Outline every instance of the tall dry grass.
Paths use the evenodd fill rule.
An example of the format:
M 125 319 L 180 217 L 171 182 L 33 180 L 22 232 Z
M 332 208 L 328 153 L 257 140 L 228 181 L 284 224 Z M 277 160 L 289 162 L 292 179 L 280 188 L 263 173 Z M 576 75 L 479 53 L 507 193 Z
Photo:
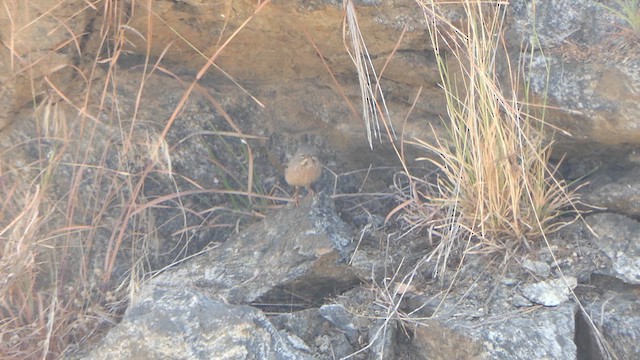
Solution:
M 244 134 L 220 104 L 197 84 L 224 49 L 270 1 L 256 5 L 255 12 L 221 41 L 213 53 L 206 55 L 195 47 L 193 52 L 205 57 L 206 63 L 194 77 L 186 81 L 160 65 L 170 47 L 154 59 L 147 41 L 146 55 L 132 112 L 123 112 L 119 105 L 120 58 L 131 49 L 132 37 L 146 41 L 153 38 L 152 22 L 163 21 L 148 1 L 103 0 L 83 3 L 70 13 L 53 1 L 50 8 L 36 1 L 6 2 L 3 15 L 14 23 L 3 44 L 11 53 L 12 74 L 16 77 L 27 77 L 31 93 L 31 111 L 22 109 L 16 127 L 26 133 L 4 138 L 18 139 L 27 134 L 30 138 L 0 148 L 0 280 L 0 357 L 10 359 L 46 359 L 59 357 L 67 347 L 79 344 L 95 333 L 116 322 L 143 282 L 164 266 L 181 261 L 191 254 L 187 249 L 198 230 L 206 226 L 234 229 L 242 217 L 260 216 L 251 209 L 260 201 L 287 200 L 265 195 L 255 185 L 251 140 L 257 137 Z M 246 160 L 239 169 L 231 168 L 214 158 L 213 165 L 222 178 L 231 180 L 220 189 L 208 189 L 172 168 L 174 148 L 192 136 L 214 136 L 221 148 L 234 152 L 240 142 Z M 159 70 L 185 83 L 185 90 L 171 117 L 166 120 L 161 131 L 147 126 L 139 116 L 148 79 Z M 215 131 L 190 135 L 175 144 L 169 144 L 167 135 L 194 92 L 198 92 L 225 118 L 232 131 Z M 183 224 L 174 234 L 175 244 L 171 250 L 161 246 L 157 230 L 164 226 L 156 217 L 156 209 L 175 208 L 172 220 Z M 27 35 L 37 31 L 66 35 L 49 53 L 28 42 L 37 40 Z M 205 195 L 225 198 L 225 202 L 206 210 L 189 208 L 184 199 Z M 93 32 L 88 34 L 73 26 L 75 20 L 86 16 L 95 19 Z M 143 10 L 148 24 L 147 29 L 134 29 L 129 22 L 132 14 Z M 75 61 L 50 67 L 40 65 L 58 62 L 56 51 L 74 53 Z M 166 193 L 149 195 L 144 188 L 159 182 L 166 184 Z M 96 37 L 94 52 L 88 54 L 84 38 Z M 179 182 L 193 185 L 185 190 Z M 201 221 L 187 221 L 188 215 Z M 35 158 L 31 163 L 20 161 Z
M 392 142 L 396 136 L 394 128 L 380 83 L 383 70 L 377 74 L 358 24 L 357 13 L 352 0 L 345 0 L 343 3 L 344 21 L 343 26 L 343 42 L 346 50 L 354 64 L 358 79 L 361 98 L 361 115 L 365 123 L 367 138 L 370 148 L 373 149 L 374 140 L 382 141 L 385 132 L 390 138 Z
M 443 119 L 444 133 L 435 134 L 435 143 L 418 138 L 408 142 L 426 154 L 418 160 L 430 162 L 439 169 L 437 179 L 423 179 L 410 176 L 409 186 L 403 190 L 403 202 L 392 213 L 399 213 L 414 228 L 430 228 L 431 234 L 437 234 L 441 239 L 436 245 L 433 255 L 439 265 L 436 271 L 443 271 L 453 251 L 458 250 L 508 254 L 539 245 L 545 236 L 557 230 L 575 217 L 573 202 L 577 200 L 575 192 L 557 176 L 556 168 L 549 163 L 552 142 L 545 137 L 553 128 L 544 121 L 544 104 L 530 104 L 526 59 L 517 59 L 512 64 L 504 40 L 504 21 L 508 3 L 503 1 L 484 2 L 470 1 L 459 1 L 454 4 L 423 0 L 417 0 L 424 12 L 441 79 L 441 85 L 447 104 L 447 117 Z M 448 6 L 454 6 L 464 17 L 455 23 L 447 17 Z

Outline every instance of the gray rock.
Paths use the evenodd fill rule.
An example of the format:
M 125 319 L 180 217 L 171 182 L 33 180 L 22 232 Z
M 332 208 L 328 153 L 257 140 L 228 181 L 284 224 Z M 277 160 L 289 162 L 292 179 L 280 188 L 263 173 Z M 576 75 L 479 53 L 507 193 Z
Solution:
M 369 340 L 370 344 L 369 353 L 369 359 L 374 360 L 392 360 L 396 358 L 395 348 L 396 344 L 396 334 L 398 326 L 397 322 L 393 320 L 380 319 L 373 324 L 369 331 Z
M 292 336 L 277 330 L 259 310 L 248 306 L 226 304 L 208 297 L 197 290 L 184 288 L 178 289 L 155 290 L 151 296 L 138 302 L 128 310 L 122 322 L 108 333 L 85 359 L 264 359 L 311 359 L 310 354 L 300 347 L 299 341 L 292 341 Z
M 543 0 L 535 1 L 511 0 L 510 17 L 513 25 L 512 44 L 515 49 L 514 56 L 521 50 L 521 40 L 530 45 L 525 51 L 535 50 L 530 59 L 528 74 L 533 92 L 548 99 L 562 110 L 550 112 L 546 117 L 555 119 L 557 125 L 571 133 L 573 137 L 566 140 L 575 144 L 574 149 L 589 148 L 575 143 L 575 139 L 586 139 L 597 142 L 612 143 L 636 142 L 640 126 L 637 114 L 640 109 L 635 95 L 640 87 L 640 59 L 633 44 L 627 44 L 622 36 L 614 35 L 629 27 L 621 18 L 594 1 L 580 0 L 575 1 Z M 616 7 L 613 1 L 606 6 Z M 524 53 L 525 59 L 530 54 Z
M 308 197 L 297 207 L 284 208 L 228 240 L 223 244 L 188 262 L 157 277 L 144 288 L 142 293 L 158 288 L 194 286 L 213 298 L 222 298 L 231 303 L 259 306 L 273 310 L 292 311 L 309 307 L 325 298 L 342 292 L 356 285 L 360 281 L 345 262 L 353 248 L 350 229 L 336 214 L 331 199 L 324 195 L 320 194 L 312 198 Z M 311 299 L 312 303 L 305 303 L 302 299 Z
M 552 359 L 576 359 L 576 347 L 573 341 L 574 331 L 574 305 L 564 304 L 554 308 L 543 308 L 530 312 L 520 312 L 516 315 L 504 313 L 500 315 L 475 321 L 458 319 L 450 320 L 431 320 L 415 329 L 412 345 L 416 348 L 415 353 L 420 355 L 419 359 L 503 359 L 507 360 Z
M 330 360 L 328 359 L 344 358 L 354 353 L 354 350 L 345 335 L 339 332 L 334 332 L 336 333 L 322 334 L 316 338 L 314 343 L 320 354 L 324 354 L 326 355 L 319 358 Z
M 508 359 L 512 360 L 519 359 L 575 359 L 577 350 L 574 341 L 574 312 L 575 306 L 567 303 L 554 308 L 545 308 L 540 311 L 535 311 L 526 314 L 522 313 L 515 317 L 491 323 L 487 320 L 487 325 L 477 328 L 474 333 L 481 333 L 484 347 L 490 355 L 488 358 L 495 359 Z
M 444 322 L 434 320 L 430 320 L 419 324 L 415 327 L 411 344 L 417 359 L 423 360 L 442 359 L 479 359 L 488 358 L 484 350 L 480 341 L 476 341 L 464 331 L 458 331 L 453 329 Z
M 589 192 L 585 194 L 584 199 L 586 203 L 603 207 L 610 211 L 624 214 L 636 218 L 640 217 L 640 182 L 638 182 L 638 173 L 628 176 L 621 176 L 597 187 L 591 187 Z
M 584 353 L 591 356 L 582 358 L 589 359 L 640 359 L 640 353 L 640 303 L 638 299 L 638 287 L 627 286 L 627 288 L 614 291 L 606 291 L 601 295 L 597 295 L 592 299 L 586 299 L 585 304 L 586 313 L 580 311 L 576 324 L 577 342 Z M 596 353 L 600 357 L 594 357 Z
M 122 323 L 113 328 L 102 342 L 87 358 L 106 359 L 116 358 L 235 359 L 291 359 L 306 358 L 310 348 L 301 336 L 279 332 L 259 310 L 243 305 L 250 304 L 272 310 L 285 308 L 289 311 L 307 307 L 312 303 L 356 285 L 359 281 L 344 262 L 352 250 L 348 227 L 338 218 L 328 197 L 320 194 L 306 199 L 296 208 L 285 208 L 228 240 L 222 245 L 178 267 L 167 271 L 143 286 L 138 297 L 133 300 Z M 342 333 L 342 339 L 343 356 L 353 349 Z M 310 299 L 311 303 L 305 303 L 299 299 Z
M 271 322 L 278 328 L 286 331 L 299 337 L 308 344 L 312 344 L 319 333 L 321 333 L 320 327 L 322 327 L 324 320 L 319 314 L 317 308 L 309 308 L 301 311 L 279 314 L 271 318 Z
M 574 320 L 575 305 L 571 302 L 564 302 L 554 307 L 533 306 L 520 294 L 520 290 L 524 285 L 513 286 L 514 281 L 502 281 L 502 279 L 520 279 L 521 283 L 531 278 L 523 269 L 514 263 L 511 268 L 493 267 L 487 265 L 487 259 L 477 255 L 468 255 L 463 266 L 456 270 L 457 275 L 456 284 L 452 290 L 441 298 L 435 313 L 426 321 L 422 321 L 413 328 L 414 335 L 411 341 L 415 354 L 423 354 L 422 359 L 575 359 L 577 350 L 574 341 Z M 424 297 L 422 303 L 429 301 L 432 297 Z
M 522 295 L 534 303 L 546 306 L 557 306 L 570 298 L 571 292 L 577 285 L 577 278 L 570 276 L 566 276 L 563 278 L 553 279 L 523 286 L 522 291 Z
M 515 306 L 516 307 L 528 307 L 533 305 L 533 304 L 530 300 L 523 296 L 518 294 L 517 294 L 512 297 L 511 301 L 511 305 Z
M 640 223 L 636 221 L 623 216 L 607 213 L 602 213 L 591 216 L 587 218 L 587 222 L 593 230 L 599 236 L 590 238 L 592 245 L 604 255 L 602 265 L 594 272 L 601 274 L 612 276 L 620 279 L 630 284 L 640 284 Z
M 514 286 L 518 284 L 520 280 L 519 280 L 515 278 L 507 277 L 503 277 L 501 280 L 501 284 L 507 286 Z
M 539 0 L 535 2 L 523 0 L 512 0 L 510 9 L 515 23 L 515 28 L 530 44 L 535 46 L 538 40 L 541 46 L 546 48 L 560 45 L 565 41 L 570 39 L 591 44 L 597 43 L 612 30 L 612 23 L 615 18 L 602 7 L 589 0 L 562 1 L 554 0 Z
M 343 305 L 339 304 L 330 304 L 321 306 L 318 311 L 321 316 L 327 320 L 337 328 L 344 332 L 348 339 L 353 342 L 357 340 L 358 331 L 353 322 L 353 316 L 345 309 Z
M 566 253 L 571 251 L 576 253 L 575 260 L 562 265 L 563 274 L 574 276 L 582 283 L 588 282 L 594 274 L 608 276 L 615 278 L 630 284 L 640 284 L 640 239 L 638 238 L 640 230 L 640 223 L 624 216 L 610 213 L 600 213 L 585 217 L 584 221 L 578 221 L 561 230 L 554 241 L 562 247 Z
M 636 166 L 629 166 L 626 170 L 613 172 L 610 168 L 608 172 L 597 177 L 589 179 L 590 183 L 584 193 L 584 201 L 589 204 L 607 209 L 610 212 L 620 213 L 636 219 L 640 217 L 640 167 Z
M 281 314 L 273 317 L 271 320 L 276 327 L 301 339 L 311 350 L 315 359 L 332 359 L 345 357 L 354 353 L 354 347 L 351 343 L 358 344 L 348 338 L 344 332 L 330 325 L 319 313 L 318 309 L 313 308 L 297 312 Z
M 523 260 L 522 265 L 525 269 L 531 272 L 536 276 L 543 279 L 547 278 L 550 274 L 550 270 L 551 270 L 550 266 L 546 263 L 541 261 L 536 261 L 528 259 Z

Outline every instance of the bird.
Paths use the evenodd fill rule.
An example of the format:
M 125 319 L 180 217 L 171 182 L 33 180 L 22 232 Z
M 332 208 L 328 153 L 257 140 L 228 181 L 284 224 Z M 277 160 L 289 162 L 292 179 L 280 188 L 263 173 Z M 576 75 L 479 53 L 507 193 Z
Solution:
M 297 205 L 298 201 L 298 193 L 300 187 L 306 187 L 312 196 L 314 192 L 311 186 L 314 183 L 319 180 L 322 174 L 323 166 L 317 157 L 314 149 L 308 146 L 302 146 L 289 161 L 289 162 L 285 170 L 285 179 L 288 184 L 295 187 L 294 200 L 294 204 Z

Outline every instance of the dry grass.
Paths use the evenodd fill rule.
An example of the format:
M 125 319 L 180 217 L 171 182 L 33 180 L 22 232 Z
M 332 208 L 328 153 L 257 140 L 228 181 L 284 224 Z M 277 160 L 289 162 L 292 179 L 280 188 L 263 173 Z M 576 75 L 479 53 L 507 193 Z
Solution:
M 371 149 L 373 149 L 373 139 L 381 141 L 384 133 L 388 135 L 392 141 L 395 137 L 395 132 L 380 84 L 380 79 L 382 73 L 378 76 L 374 67 L 363 37 L 358 25 L 357 15 L 352 0 L 345 0 L 343 4 L 345 17 L 343 27 L 343 40 L 346 50 L 349 54 L 353 62 L 357 72 L 360 87 L 362 111 L 362 117 L 365 122 L 367 137 Z
M 551 142 L 545 140 L 543 135 L 546 125 L 543 119 L 543 105 L 538 106 L 538 117 L 527 101 L 527 85 L 526 70 L 520 66 L 513 68 L 507 56 L 502 34 L 506 3 L 461 1 L 457 5 L 465 15 L 464 21 L 454 24 L 446 18 L 442 3 L 420 0 L 427 21 L 447 103 L 448 117 L 442 121 L 446 130 L 433 144 L 417 138 L 409 143 L 426 153 L 422 160 L 432 162 L 439 170 L 437 181 L 409 176 L 401 205 L 395 209 L 414 228 L 430 227 L 430 233 L 441 236 L 434 253 L 443 271 L 452 251 L 462 247 L 467 251 L 510 254 L 522 248 L 528 248 L 548 234 L 560 228 L 574 208 L 572 204 L 576 197 L 566 184 L 555 178 L 556 169 L 549 165 Z M 506 82 L 498 79 L 497 65 L 502 61 L 509 77 Z
M 11 54 L 11 70 L 16 79 L 28 78 L 32 116 L 19 118 L 29 124 L 16 124 L 32 138 L 0 148 L 0 245 L 0 357 L 4 359 L 56 359 L 70 344 L 80 344 L 89 336 L 116 322 L 142 283 L 161 268 L 180 261 L 190 255 L 189 248 L 195 234 L 204 227 L 235 229 L 242 218 L 261 216 L 253 208 L 260 202 L 289 200 L 263 194 L 255 183 L 251 136 L 244 134 L 218 102 L 197 84 L 225 47 L 270 1 L 256 5 L 255 13 L 223 39 L 215 51 L 207 56 L 195 48 L 207 61 L 195 77 L 185 82 L 186 89 L 173 114 L 159 132 L 138 118 L 148 80 L 157 71 L 179 78 L 161 66 L 162 58 L 171 48 L 152 60 L 149 42 L 132 113 L 123 113 L 118 104 L 119 60 L 132 45 L 132 36 L 137 40 L 154 37 L 152 27 L 137 30 L 129 24 L 131 13 L 146 10 L 147 23 L 160 20 L 145 1 L 104 0 L 96 2 L 80 2 L 73 14 L 53 3 L 50 9 L 35 1 L 5 1 L 3 10 L 13 29 L 2 44 Z M 191 135 L 174 144 L 168 142 L 168 134 L 194 91 L 208 100 L 233 130 L 194 134 L 198 137 L 213 136 L 223 149 L 237 153 L 239 142 L 246 161 L 236 169 L 213 157 L 212 164 L 225 182 L 220 189 L 207 189 L 186 176 L 175 172 L 172 161 L 176 147 L 189 139 Z M 96 18 L 92 35 L 98 37 L 93 53 L 82 53 L 85 27 L 77 27 L 75 21 L 86 16 Z M 32 33 L 43 29 L 57 41 L 48 53 L 28 42 Z M 175 241 L 171 249 L 162 246 L 158 231 L 171 221 L 183 224 L 172 236 Z M 189 208 L 185 199 L 205 195 L 225 200 L 208 209 Z M 164 184 L 167 193 L 148 195 L 143 189 L 157 183 Z M 175 208 L 172 219 L 159 221 L 156 210 Z M 78 62 L 60 63 L 59 53 L 72 53 Z M 24 159 L 36 159 L 25 164 Z

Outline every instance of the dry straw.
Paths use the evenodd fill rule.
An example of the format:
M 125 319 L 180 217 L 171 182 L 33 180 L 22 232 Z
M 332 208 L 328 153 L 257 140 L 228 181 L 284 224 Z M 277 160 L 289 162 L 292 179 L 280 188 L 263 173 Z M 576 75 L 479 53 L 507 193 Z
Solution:
M 573 213 L 576 196 L 564 182 L 556 179 L 556 168 L 549 165 L 551 142 L 546 140 L 543 131 L 550 128 L 543 120 L 544 104 L 535 107 L 528 102 L 526 69 L 522 66 L 512 67 L 503 40 L 504 19 L 506 12 L 506 2 L 489 2 L 462 1 L 454 5 L 464 15 L 464 20 L 454 23 L 445 16 L 444 5 L 429 1 L 419 1 L 425 15 L 447 105 L 448 116 L 443 119 L 444 133 L 436 134 L 434 143 L 419 138 L 408 142 L 426 154 L 418 160 L 428 161 L 439 169 L 436 181 L 411 177 L 410 187 L 404 189 L 403 202 L 392 213 L 399 213 L 414 228 L 429 227 L 442 238 L 434 252 L 439 271 L 443 271 L 453 250 L 460 249 L 459 244 L 463 244 L 465 251 L 511 254 L 521 248 L 528 248 L 547 234 L 557 230 L 566 223 L 566 215 Z M 506 81 L 499 81 L 497 68 L 499 62 L 506 71 Z

